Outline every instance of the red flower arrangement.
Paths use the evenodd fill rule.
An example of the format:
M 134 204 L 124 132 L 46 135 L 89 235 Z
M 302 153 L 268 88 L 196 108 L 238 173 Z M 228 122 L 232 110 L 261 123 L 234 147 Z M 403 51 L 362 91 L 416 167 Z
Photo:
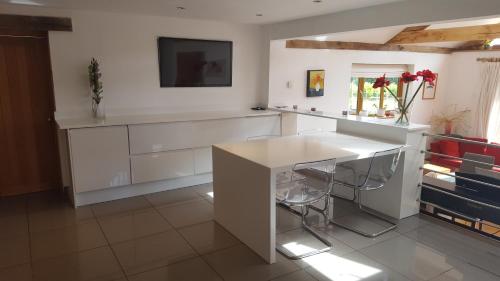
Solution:
M 437 78 L 436 74 L 431 71 L 427 69 L 425 70 L 419 71 L 415 74 L 408 72 L 403 73 L 400 78 L 403 83 L 407 84 L 405 93 L 404 98 L 399 98 L 387 87 L 392 83 L 386 79 L 386 75 L 377 78 L 372 88 L 379 88 L 384 87 L 395 98 L 398 103 L 398 108 L 400 115 L 396 122 L 402 124 L 408 124 L 408 111 L 410 106 L 413 102 L 416 96 L 425 83 L 429 83 L 430 85 L 434 86 L 434 82 Z M 410 85 L 409 84 L 414 81 L 417 81 L 419 77 L 422 77 L 422 80 L 419 86 L 413 95 L 409 99 L 408 94 Z

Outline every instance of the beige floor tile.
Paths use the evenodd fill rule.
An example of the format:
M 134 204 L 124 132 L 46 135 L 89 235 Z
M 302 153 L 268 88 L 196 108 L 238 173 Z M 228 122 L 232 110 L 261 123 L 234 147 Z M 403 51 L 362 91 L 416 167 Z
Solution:
M 30 232 L 35 232 L 49 230 L 57 228 L 71 226 L 75 225 L 79 223 L 85 222 L 94 218 L 91 208 L 87 206 L 82 207 L 74 208 L 70 206 L 61 206 L 61 207 L 39 212 L 34 212 L 29 214 L 29 220 Z
M 174 264 L 170 266 L 164 267 L 129 277 L 129 281 L 195 281 L 199 280 L 208 281 L 223 281 L 201 258 L 196 258 Z
M 222 276 L 225 281 L 253 281 L 268 280 L 299 270 L 298 266 L 289 260 L 278 254 L 276 255 L 277 261 L 273 264 L 268 264 L 261 258 L 245 246 L 243 245 L 239 245 L 204 256 L 204 259 Z
M 30 264 L 22 264 L 24 265 L 20 265 L 3 269 L 0 269 L 0 280 L 11 281 L 31 281 L 32 279 L 32 273 Z
M 449 270 L 453 267 L 452 260 L 444 254 L 428 247 L 404 236 L 399 236 L 361 250 L 360 251 L 362 254 L 400 273 L 413 280 L 428 280 L 436 277 Z
M 204 184 L 191 187 L 195 192 L 204 197 L 213 197 L 213 184 L 211 183 L 206 183 L 208 184 Z
M 151 208 L 151 203 L 142 196 L 136 196 L 138 197 L 133 197 L 111 201 L 92 205 L 91 207 L 95 215 L 99 217 L 137 210 Z
M 145 195 L 146 198 L 155 206 L 161 206 L 174 205 L 200 199 L 201 196 L 196 193 L 193 189 L 189 188 L 182 188 L 178 189 L 166 191 Z
M 205 200 L 201 199 L 199 200 L 193 201 L 173 206 L 160 207 L 158 209 L 162 216 L 166 218 L 171 225 L 177 228 L 209 221 L 213 219 L 213 206 Z
M 29 213 L 36 212 L 53 209 L 54 208 L 71 207 L 71 205 L 66 194 L 59 189 L 51 190 L 29 194 L 27 196 L 27 205 Z
M 172 228 L 158 212 L 156 209 L 145 209 L 144 210 L 140 210 L 123 213 L 111 216 L 100 217 L 98 220 L 109 242 L 114 243 L 121 242 L 149 235 L 166 231 Z
M 174 230 L 166 232 L 112 245 L 113 250 L 118 258 L 125 271 L 128 275 L 134 274 L 149 270 L 183 260 L 196 256 L 195 252 L 181 236 Z
M 11 196 L 9 197 L 0 197 L 0 217 L 9 216 L 21 215 L 26 214 L 27 210 L 27 201 L 26 196 Z
M 376 281 L 411 281 L 399 273 L 398 273 L 380 264 L 357 252 L 353 252 L 343 256 L 339 256 L 326 253 L 309 257 L 303 260 L 311 265 L 305 270 L 315 278 L 320 281 L 343 280 Z
M 241 243 L 233 236 L 222 227 L 213 221 L 194 225 L 179 229 L 180 234 L 184 237 L 193 248 L 200 254 L 206 254 L 218 250 L 230 247 Z
M 19 214 L 21 215 L 16 215 L 0 217 L 0 239 L 9 237 L 28 233 L 28 222 L 26 214 Z
M 279 277 L 275 279 L 272 279 L 272 281 L 316 281 L 310 274 L 303 270 L 301 270 L 296 272 Z
M 102 247 L 96 249 L 75 253 L 68 255 L 38 261 L 33 263 L 34 281 L 107 281 L 116 280 L 123 277 L 123 273 L 117 261 L 109 247 Z
M 33 233 L 31 235 L 31 252 L 33 260 L 37 260 L 67 254 L 73 252 L 91 249 L 103 246 L 107 244 L 107 242 L 96 220 L 93 220 L 86 223 L 79 224 L 74 226 Z
M 3 239 L 0 239 L 0 268 L 10 267 L 30 262 L 29 234 L 25 233 L 26 234 L 22 234 Z

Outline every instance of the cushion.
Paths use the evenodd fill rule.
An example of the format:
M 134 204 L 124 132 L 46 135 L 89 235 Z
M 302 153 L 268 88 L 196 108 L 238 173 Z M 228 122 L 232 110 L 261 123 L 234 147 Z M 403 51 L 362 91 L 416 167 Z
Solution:
M 467 143 L 463 143 L 461 142 L 459 146 L 460 148 L 460 157 L 463 157 L 465 153 L 470 152 L 468 153 L 480 154 L 484 154 L 486 149 L 486 146 L 475 144 Z M 463 139 L 468 140 L 482 142 L 487 143 L 487 139 L 480 138 L 466 137 Z
M 495 157 L 495 165 L 500 165 L 500 148 L 498 147 L 487 147 L 485 153 L 487 155 L 489 155 Z M 492 144 L 500 145 L 499 143 L 492 142 Z
M 485 176 L 496 179 L 496 180 L 500 180 L 500 172 L 496 172 L 496 171 L 490 169 L 486 169 L 478 167 L 476 167 L 475 170 L 476 174 Z
M 446 154 L 447 155 L 456 157 L 460 157 L 459 143 L 455 141 L 443 140 L 444 141 L 440 141 L 440 149 L 442 152 L 442 154 Z
M 441 153 L 440 147 L 440 143 L 438 142 L 434 142 L 430 143 L 430 151 L 436 153 Z M 436 159 L 440 157 L 436 155 L 431 155 L 431 161 L 433 161 L 438 160 Z
M 455 168 L 459 168 L 461 165 L 462 161 L 457 159 L 453 159 L 449 158 L 439 157 L 436 161 L 432 161 L 432 164 L 436 164 L 437 165 L 446 167 L 454 169 Z
M 460 171 L 466 173 L 474 174 L 475 172 L 475 167 L 478 167 L 486 169 L 490 169 L 492 168 L 494 163 L 494 159 L 492 156 L 481 154 L 476 154 L 468 152 L 463 156 L 464 160 L 461 166 L 460 167 Z M 471 160 L 476 162 L 465 161 L 465 159 Z M 475 163 L 477 162 L 482 162 L 480 163 Z

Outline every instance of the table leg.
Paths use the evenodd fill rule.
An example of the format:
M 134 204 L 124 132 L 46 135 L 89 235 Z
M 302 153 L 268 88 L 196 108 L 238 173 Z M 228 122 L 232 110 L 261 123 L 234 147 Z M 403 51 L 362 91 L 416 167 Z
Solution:
M 215 220 L 228 231 L 245 244 L 267 262 L 272 263 L 276 262 L 275 251 L 276 229 L 275 182 L 275 174 L 268 168 L 237 156 L 216 147 L 211 150 L 213 154 L 214 208 Z

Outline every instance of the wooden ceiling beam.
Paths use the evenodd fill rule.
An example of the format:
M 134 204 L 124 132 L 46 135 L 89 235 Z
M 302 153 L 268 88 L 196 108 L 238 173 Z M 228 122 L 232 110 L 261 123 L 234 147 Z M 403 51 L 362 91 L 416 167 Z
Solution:
M 57 17 L 33 16 L 16 15 L 4 14 L 0 14 L 0 29 L 11 30 L 18 30 L 41 31 L 72 31 L 72 22 L 71 18 Z
M 404 29 L 393 37 L 388 41 L 385 43 L 387 44 L 396 38 L 401 34 L 407 32 L 405 33 L 416 31 L 420 31 L 424 30 L 430 26 L 431 25 L 423 25 L 421 26 L 416 26 L 408 27 Z
M 390 45 L 384 44 L 370 43 L 352 42 L 330 41 L 301 40 L 286 40 L 286 48 L 316 49 L 328 49 L 351 50 L 378 51 L 403 51 L 410 52 L 427 53 L 431 53 L 450 54 L 454 49 L 439 47 L 417 46 Z
M 409 44 L 422 43 L 441 42 L 460 41 L 483 40 L 491 40 L 496 38 L 500 38 L 500 24 L 492 24 L 490 25 L 485 25 L 461 27 L 454 28 L 438 29 L 410 30 L 404 30 L 393 38 L 386 43 L 388 44 Z

